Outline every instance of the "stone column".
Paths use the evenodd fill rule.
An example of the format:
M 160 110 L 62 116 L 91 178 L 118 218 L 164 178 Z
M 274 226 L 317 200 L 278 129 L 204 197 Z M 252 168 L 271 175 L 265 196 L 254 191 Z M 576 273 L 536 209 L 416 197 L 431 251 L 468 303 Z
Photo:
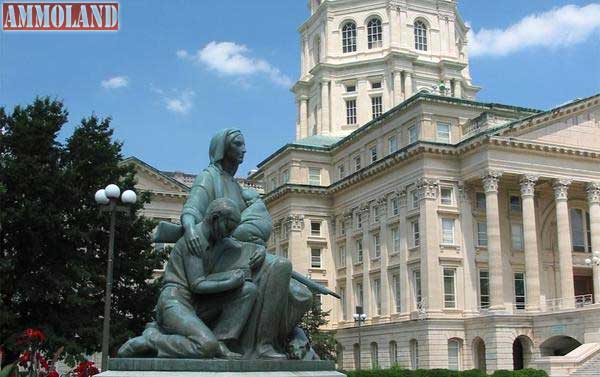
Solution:
M 591 241 L 592 252 L 594 253 L 600 250 L 600 182 L 593 182 L 588 184 L 587 189 L 587 194 L 589 206 L 590 219 Z M 594 303 L 600 303 L 600 267 L 594 263 L 593 265 Z
M 540 310 L 540 284 L 539 259 L 537 238 L 536 217 L 534 199 L 535 185 L 538 179 L 536 176 L 526 175 L 521 178 L 520 183 L 522 202 L 522 215 L 523 223 L 524 245 L 526 276 L 526 284 L 527 300 L 526 307 L 527 311 L 536 312 Z
M 353 259 L 355 245 L 352 243 L 353 239 L 352 235 L 353 233 L 353 214 L 352 210 L 349 210 L 344 213 L 344 219 L 346 227 L 346 299 L 346 321 L 353 321 L 352 315 L 355 313 L 355 297 L 353 277 L 354 269 L 354 257 Z
M 466 316 L 473 316 L 478 315 L 478 283 L 479 279 L 475 256 L 476 255 L 475 246 L 473 217 L 470 197 L 471 195 L 471 189 L 463 182 L 459 187 L 459 220 L 464 242 L 462 245 L 463 257 L 465 288 L 465 299 L 464 312 Z
M 321 134 L 330 134 L 330 109 L 329 111 L 330 106 L 329 81 L 322 81 L 321 86 L 321 120 L 320 124 L 321 128 Z
M 400 253 L 399 257 L 400 261 L 399 275 L 401 282 L 401 314 L 407 318 L 411 311 L 411 298 L 410 279 L 407 262 L 408 262 L 408 239 L 406 218 L 407 210 L 407 192 L 405 188 L 401 188 L 398 192 L 400 210 L 399 215 L 399 223 L 398 223 L 400 235 Z
M 394 106 L 398 106 L 403 100 L 402 85 L 402 75 L 401 71 L 394 71 L 393 74 L 394 102 Z
M 419 228 L 421 240 L 420 247 L 420 265 L 422 296 L 425 300 L 424 306 L 428 314 L 429 313 L 441 312 L 442 306 L 442 295 L 441 272 L 439 266 L 439 232 L 437 206 L 438 181 L 430 178 L 422 178 L 417 181 L 417 188 L 419 191 L 420 207 Z
M 388 274 L 388 264 L 390 251 L 388 247 L 389 243 L 388 240 L 389 236 L 388 229 L 386 225 L 387 213 L 387 197 L 383 196 L 377 200 L 376 205 L 379 206 L 380 220 L 380 233 L 379 231 L 381 255 L 380 256 L 380 294 L 382 303 L 380 316 L 387 317 L 389 318 L 392 312 L 391 307 L 391 292 Z
M 483 176 L 483 181 L 486 198 L 486 214 L 487 234 L 488 244 L 487 248 L 488 252 L 488 264 L 490 283 L 490 311 L 501 311 L 505 310 L 504 297 L 503 274 L 503 268 L 501 242 L 498 202 L 498 186 L 501 173 L 496 171 L 489 171 Z
M 300 102 L 299 111 L 300 127 L 299 138 L 304 138 L 308 136 L 308 97 L 304 96 L 301 96 L 299 100 Z
M 389 36 L 390 44 L 392 48 L 399 48 L 400 44 L 401 27 L 400 22 L 400 16 L 397 7 L 390 5 L 389 7 L 388 5 L 389 13 L 390 26 L 389 30 L 390 30 Z
M 455 80 L 452 81 L 453 85 L 453 87 L 454 97 L 458 98 L 462 98 L 462 85 L 460 80 L 455 79 Z
M 557 222 L 558 242 L 559 265 L 560 273 L 560 297 L 562 300 L 562 308 L 566 309 L 570 308 L 574 308 L 574 286 L 572 256 L 572 246 L 571 231 L 568 206 L 568 186 L 572 183 L 568 180 L 561 179 L 555 181 L 553 185 L 555 193 L 556 213 Z
M 409 98 L 413 95 L 413 90 L 412 73 L 408 71 L 404 71 L 404 83 L 405 81 L 404 88 L 405 88 L 404 95 L 404 100 L 408 99 Z

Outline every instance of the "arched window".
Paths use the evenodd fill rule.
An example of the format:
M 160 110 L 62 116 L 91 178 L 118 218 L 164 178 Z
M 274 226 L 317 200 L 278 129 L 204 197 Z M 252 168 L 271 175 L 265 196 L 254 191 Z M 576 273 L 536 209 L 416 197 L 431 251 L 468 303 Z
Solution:
M 415 370 L 419 368 L 419 355 L 418 342 L 416 339 L 412 339 L 409 344 L 410 354 L 410 369 Z
M 372 342 L 370 346 L 371 356 L 371 367 L 372 369 L 376 369 L 379 367 L 378 356 L 378 347 L 377 343 L 373 342 Z
M 427 51 L 428 47 L 427 40 L 427 28 L 426 24 L 422 21 L 416 21 L 414 24 L 415 50 Z
M 382 47 L 382 21 L 378 18 L 373 18 L 367 23 L 368 39 L 368 49 L 378 48 Z
M 461 351 L 460 341 L 456 339 L 450 339 L 448 342 L 448 369 L 457 371 L 461 369 L 460 356 Z
M 360 345 L 357 343 L 356 342 L 353 346 L 353 350 L 354 366 L 355 369 L 361 369 L 361 364 Z
M 343 25 L 342 32 L 342 45 L 344 53 L 348 53 L 355 52 L 357 48 L 356 41 L 357 32 L 355 23 L 349 22 Z
M 342 370 L 344 369 L 343 358 L 343 346 L 339 343 L 337 343 L 336 346 L 336 355 L 337 367 L 338 369 Z
M 570 208 L 570 219 L 572 242 L 573 251 L 578 252 L 586 252 L 591 253 L 591 240 L 590 217 L 589 212 L 583 209 L 577 208 Z
M 397 366 L 398 364 L 398 351 L 397 344 L 394 340 L 389 343 L 389 354 L 390 366 Z

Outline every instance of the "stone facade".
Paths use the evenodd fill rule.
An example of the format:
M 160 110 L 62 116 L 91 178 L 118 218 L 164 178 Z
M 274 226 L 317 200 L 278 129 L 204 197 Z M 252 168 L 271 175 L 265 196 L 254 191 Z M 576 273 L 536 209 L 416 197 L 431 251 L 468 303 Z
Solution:
M 580 344 L 598 341 L 600 330 L 600 269 L 585 263 L 593 251 L 600 251 L 600 95 L 572 102 L 546 112 L 513 106 L 478 102 L 473 100 L 478 88 L 472 85 L 468 69 L 466 30 L 453 1 L 310 1 L 311 17 L 300 27 L 302 76 L 293 89 L 298 103 L 297 139 L 263 161 L 249 178 L 265 184 L 265 200 L 276 224 L 268 250 L 290 258 L 296 270 L 340 293 L 342 300 L 321 297 L 324 308 L 332 311 L 329 328 L 337 331 L 339 367 L 349 369 L 398 364 L 405 367 L 498 370 L 535 366 L 536 357 L 564 354 Z M 369 49 L 369 20 L 381 18 L 382 41 Z M 427 19 L 428 51 L 418 50 L 416 22 Z M 344 26 L 349 22 L 356 24 L 356 51 L 344 41 Z M 360 305 L 368 318 L 359 328 L 352 315 Z M 382 95 L 383 111 L 377 115 L 369 98 Z M 355 112 L 347 113 L 345 102 L 357 99 Z M 349 115 L 357 115 L 354 123 L 347 122 Z

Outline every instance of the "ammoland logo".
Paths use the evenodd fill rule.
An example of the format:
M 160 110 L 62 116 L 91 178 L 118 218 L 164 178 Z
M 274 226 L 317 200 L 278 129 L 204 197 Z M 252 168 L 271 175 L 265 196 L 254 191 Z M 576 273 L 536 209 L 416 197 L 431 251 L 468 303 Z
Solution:
M 2 7 L 2 30 L 7 31 L 115 31 L 119 29 L 119 3 L 115 2 L 3 2 Z

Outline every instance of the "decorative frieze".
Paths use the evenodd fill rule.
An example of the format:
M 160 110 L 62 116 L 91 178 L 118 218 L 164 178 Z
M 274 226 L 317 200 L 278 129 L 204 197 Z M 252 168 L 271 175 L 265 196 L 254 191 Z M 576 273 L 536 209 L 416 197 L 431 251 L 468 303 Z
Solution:
M 521 196 L 524 197 L 533 197 L 535 192 L 535 186 L 539 178 L 538 176 L 532 175 L 523 175 L 520 180 L 520 184 Z
M 568 188 L 571 183 L 571 180 L 565 179 L 558 179 L 553 182 L 553 186 L 556 200 L 565 200 L 565 202 L 568 198 Z
M 437 199 L 438 189 L 439 185 L 439 181 L 435 179 L 429 178 L 419 178 L 416 183 L 417 191 L 419 200 L 424 199 L 429 199 L 433 200 Z
M 600 182 L 589 182 L 586 188 L 587 190 L 587 197 L 589 204 L 600 204 Z
M 499 181 L 502 174 L 501 172 L 493 170 L 488 170 L 482 177 L 483 185 L 485 193 L 497 193 L 498 191 Z

